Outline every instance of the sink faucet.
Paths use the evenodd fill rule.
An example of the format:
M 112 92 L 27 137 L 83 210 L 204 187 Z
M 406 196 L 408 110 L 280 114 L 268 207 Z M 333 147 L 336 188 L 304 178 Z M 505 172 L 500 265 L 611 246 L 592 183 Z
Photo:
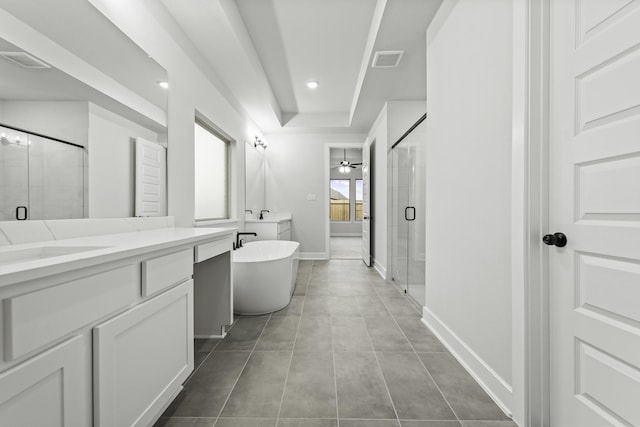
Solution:
M 263 213 L 265 212 L 269 213 L 267 212 L 271 212 L 268 210 L 261 210 L 260 213 L 259 219 L 262 220 L 264 219 Z
M 252 235 L 257 237 L 257 233 L 253 232 L 238 232 L 236 235 L 236 241 L 233 245 L 233 251 L 242 247 L 242 241 L 240 238 L 241 235 Z
M 248 213 L 253 214 L 253 211 L 251 209 L 247 209 L 246 208 L 245 213 Z

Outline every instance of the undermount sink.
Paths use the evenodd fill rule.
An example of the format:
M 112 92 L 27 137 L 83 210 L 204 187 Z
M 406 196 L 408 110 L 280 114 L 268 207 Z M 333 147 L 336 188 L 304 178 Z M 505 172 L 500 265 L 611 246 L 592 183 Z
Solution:
M 43 246 L 38 247 L 0 252 L 0 266 L 3 266 L 11 264 L 37 260 L 54 257 L 108 248 L 108 246 Z

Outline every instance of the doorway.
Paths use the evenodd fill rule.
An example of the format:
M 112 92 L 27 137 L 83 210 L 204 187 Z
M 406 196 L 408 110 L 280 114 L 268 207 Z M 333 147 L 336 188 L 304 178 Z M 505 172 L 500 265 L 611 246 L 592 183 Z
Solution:
M 363 188 L 362 159 L 362 148 L 332 147 L 329 154 L 329 234 L 329 251 L 331 259 L 360 259 L 362 255 L 362 216 Z

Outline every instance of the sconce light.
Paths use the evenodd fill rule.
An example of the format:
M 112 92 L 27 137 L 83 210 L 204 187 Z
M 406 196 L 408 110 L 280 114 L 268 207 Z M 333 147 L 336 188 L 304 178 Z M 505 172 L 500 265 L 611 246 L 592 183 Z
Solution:
M 259 147 L 264 148 L 262 149 L 266 150 L 267 146 L 265 142 L 264 142 L 257 136 L 255 136 L 255 139 L 253 144 L 255 148 Z

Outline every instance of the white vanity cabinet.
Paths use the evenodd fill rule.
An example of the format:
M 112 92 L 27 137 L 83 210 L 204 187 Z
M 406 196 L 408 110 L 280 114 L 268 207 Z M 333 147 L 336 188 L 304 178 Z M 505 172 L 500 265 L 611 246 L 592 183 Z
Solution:
M 248 232 L 254 232 L 258 234 L 258 237 L 246 236 L 248 241 L 257 240 L 291 240 L 291 222 L 290 218 L 285 220 L 260 220 L 246 221 L 245 226 L 245 230 Z
M 199 288 L 217 287 L 206 295 L 213 300 L 207 310 L 216 313 L 199 316 L 211 330 L 224 332 L 224 325 L 232 323 L 230 256 L 233 228 L 216 235 L 216 231 L 170 231 L 161 231 L 101 238 L 107 250 L 90 260 L 66 258 L 66 262 L 38 261 L 29 269 L 0 268 L 0 426 L 23 427 L 119 427 L 152 425 L 182 388 L 182 384 L 193 370 L 194 308 L 194 261 L 225 278 L 224 283 L 217 277 L 195 276 Z M 172 236 L 170 242 L 158 243 Z M 45 263 L 48 269 L 36 268 Z
M 82 336 L 75 336 L 0 374 L 0 425 L 15 427 L 50 426 L 55 427 L 86 427 L 90 419 L 92 401 L 86 386 L 87 365 L 83 356 L 87 349 L 87 345 Z
M 166 406 L 179 391 L 182 384 L 193 369 L 193 281 L 189 280 L 99 325 L 94 328 L 94 427 L 112 426 L 147 426 L 153 423 Z

